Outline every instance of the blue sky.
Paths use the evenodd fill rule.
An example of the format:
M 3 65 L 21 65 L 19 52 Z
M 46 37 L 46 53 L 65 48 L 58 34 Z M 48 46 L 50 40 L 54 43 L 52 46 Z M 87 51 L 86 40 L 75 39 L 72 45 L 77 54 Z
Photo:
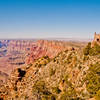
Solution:
M 0 0 L 0 38 L 50 38 L 54 37 L 61 38 L 92 38 L 95 31 L 98 33 L 99 31 L 100 33 L 100 0 Z

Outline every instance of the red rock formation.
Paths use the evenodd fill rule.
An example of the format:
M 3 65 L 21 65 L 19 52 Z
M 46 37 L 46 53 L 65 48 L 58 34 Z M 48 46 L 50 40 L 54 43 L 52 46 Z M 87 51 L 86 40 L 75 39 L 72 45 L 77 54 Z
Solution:
M 72 47 L 66 44 L 66 42 L 51 41 L 45 40 L 39 40 L 35 43 L 37 44 L 35 45 L 30 49 L 30 53 L 28 53 L 28 58 L 27 56 L 26 63 L 28 64 L 33 63 L 35 59 L 37 59 L 43 56 L 47 56 L 46 55 L 50 57 L 51 58 L 55 56 L 60 52 L 65 50 L 68 49 L 68 50 L 72 48 Z
M 2 72 L 6 73 L 10 75 L 10 72 L 15 68 L 20 66 L 21 65 L 25 64 L 25 58 L 27 53 L 26 52 L 30 51 L 30 48 L 34 45 L 34 41 L 32 40 L 1 40 L 0 45 L 1 46 L 0 51 L 0 71 L 4 71 Z
M 30 40 L 11 40 L 8 46 L 8 52 L 16 51 L 19 52 L 24 52 L 28 50 L 30 50 L 30 48 L 34 45 L 34 41 Z
M 51 58 L 57 55 L 58 53 L 67 49 L 67 50 L 71 49 L 74 50 L 74 49 L 76 46 L 74 46 L 78 43 L 65 42 L 57 41 L 52 40 L 54 41 L 42 40 L 35 41 L 33 40 L 11 40 L 7 41 L 7 44 L 4 50 L 2 49 L 4 48 L 0 48 L 1 51 L 7 50 L 6 51 L 6 54 L 4 55 L 2 55 L 2 51 L 1 53 L 2 58 L 1 56 L 0 59 L 0 71 L 2 71 L 10 75 L 10 72 L 15 68 L 21 66 L 26 63 L 27 64 L 34 63 L 35 60 L 43 56 L 49 56 Z M 80 47 L 80 42 L 77 46 L 78 47 Z M 5 44 L 5 41 L 4 42 Z

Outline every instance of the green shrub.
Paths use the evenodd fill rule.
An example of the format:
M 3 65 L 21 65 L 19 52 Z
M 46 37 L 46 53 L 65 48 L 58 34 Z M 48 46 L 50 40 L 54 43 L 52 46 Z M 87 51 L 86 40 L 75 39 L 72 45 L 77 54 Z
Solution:
M 84 56 L 83 61 L 87 61 L 89 58 L 89 56 L 85 55 Z
M 50 76 L 54 75 L 56 70 L 55 70 L 52 68 L 50 68 L 49 72 Z
M 57 87 L 53 87 L 53 92 L 57 94 L 58 94 L 62 91 Z
M 100 46 L 99 45 L 95 43 L 94 47 L 91 47 L 91 43 L 89 42 L 87 46 L 85 47 L 83 51 L 84 55 L 91 55 L 92 56 L 100 54 Z
M 48 56 L 44 56 L 42 57 L 37 60 L 36 59 L 35 66 L 36 67 L 40 67 L 45 65 L 49 63 L 50 62 L 50 58 Z
M 73 53 L 69 54 L 66 62 L 68 64 L 72 62 L 72 57 L 73 59 L 72 54 Z
M 89 54 L 93 56 L 96 55 L 100 54 L 100 46 L 97 44 L 95 44 L 93 48 L 90 49 Z
M 68 75 L 65 75 L 64 78 L 64 80 L 67 84 L 68 82 Z
M 96 95 L 96 93 L 100 88 L 100 64 L 96 63 L 96 64 L 90 66 L 89 71 L 86 76 L 87 86 L 86 86 L 88 91 L 92 97 Z
M 38 81 L 34 84 L 33 89 L 33 93 L 39 93 L 43 95 L 50 95 L 51 94 L 46 87 L 46 85 L 44 81 Z
M 41 100 L 56 100 L 56 97 L 53 95 L 49 95 L 51 96 L 43 96 Z
M 65 75 L 64 78 L 63 82 L 64 81 L 65 81 L 68 87 L 73 87 L 71 82 L 69 81 L 68 80 L 68 75 Z
M 66 97 L 67 97 L 66 93 L 63 93 L 60 98 L 60 100 L 67 100 Z
M 29 99 L 29 96 L 25 96 L 25 100 Z
M 89 55 L 89 53 L 91 49 L 91 44 L 90 41 L 83 51 L 84 55 Z
M 100 100 L 100 90 L 99 90 L 96 95 L 96 97 L 95 95 L 96 100 Z
M 63 81 L 64 83 L 65 81 L 66 86 L 64 90 L 64 93 L 61 95 L 60 100 L 73 100 L 75 99 L 72 99 L 77 97 L 76 92 L 71 82 L 69 81 L 68 80 L 68 75 L 65 75 Z
M 74 89 L 71 89 L 65 92 L 61 95 L 60 100 L 78 100 L 74 98 L 77 98 L 76 93 Z

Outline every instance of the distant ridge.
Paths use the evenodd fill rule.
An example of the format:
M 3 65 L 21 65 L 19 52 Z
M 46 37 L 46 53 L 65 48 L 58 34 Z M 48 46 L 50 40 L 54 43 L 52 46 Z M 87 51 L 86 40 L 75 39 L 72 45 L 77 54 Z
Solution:
M 81 38 L 42 38 L 45 40 L 55 40 L 62 41 L 66 41 L 79 42 L 90 42 L 94 39 Z
M 35 40 L 33 41 L 40 40 L 54 40 L 61 41 L 65 41 L 78 42 L 89 42 L 93 40 L 94 39 L 82 38 L 58 38 L 52 37 L 54 38 L 24 38 L 16 39 L 18 38 L 10 39 L 0 39 L 1 40 L 33 40 L 31 41 Z

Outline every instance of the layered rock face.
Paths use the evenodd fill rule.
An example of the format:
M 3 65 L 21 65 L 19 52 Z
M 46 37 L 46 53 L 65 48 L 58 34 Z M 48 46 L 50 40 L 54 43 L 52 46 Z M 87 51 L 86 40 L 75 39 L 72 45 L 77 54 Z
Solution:
M 76 42 L 77 43 L 69 42 L 54 41 L 42 40 L 36 40 L 38 41 L 34 40 L 2 40 L 2 42 L 0 50 L 3 55 L 0 58 L 0 71 L 1 71 L 9 75 L 10 75 L 11 71 L 15 69 L 15 68 L 20 66 L 20 67 L 25 64 L 29 64 L 34 63 L 35 60 L 43 56 L 50 56 L 48 57 L 52 58 L 58 54 L 60 52 L 66 50 L 77 49 L 84 46 L 85 45 L 84 43 L 80 43 Z
M 0 57 L 2 57 L 6 55 L 7 51 L 7 49 L 6 49 L 9 43 L 9 40 L 0 40 Z
M 75 42 L 77 43 L 69 42 L 55 41 L 42 40 L 38 40 L 34 46 L 32 46 L 32 49 L 31 47 L 29 54 L 28 52 L 28 57 L 26 59 L 26 63 L 28 64 L 32 63 L 37 59 L 43 56 L 50 56 L 48 57 L 52 58 L 58 54 L 60 52 L 65 50 L 78 49 L 82 47 L 84 47 L 85 43 L 81 43 Z
M 0 81 L 0 100 L 52 100 L 100 100 L 100 54 L 99 35 L 94 34 L 96 35 L 94 40 L 93 41 L 95 42 L 90 43 L 83 49 L 86 43 L 70 42 L 55 41 L 41 40 L 36 41 L 20 40 L 11 40 L 8 44 L 7 46 L 3 46 L 2 44 L 1 48 L 6 47 L 7 51 L 5 55 L 1 57 L 0 58 L 0 80 L 1 80 L 7 81 L 5 77 L 8 77 L 8 74 L 5 74 L 11 72 L 9 79 L 5 84 L 1 84 L 4 82 Z M 96 42 L 99 45 L 95 45 Z
M 7 73 L 5 74 L 10 75 L 11 71 L 15 69 L 14 68 L 18 67 L 19 66 L 24 65 L 25 63 L 26 54 L 27 54 L 26 52 L 30 50 L 30 46 L 31 48 L 34 43 L 34 41 L 32 40 L 1 40 L 0 43 L 0 71 L 3 73 Z M 5 80 L 5 77 L 8 78 L 5 76 L 1 76 L 1 75 L 0 73 L 0 77 L 2 77 L 0 80 L 3 80 L 5 82 L 3 79 L 4 78 Z
M 74 49 L 70 49 L 72 50 L 66 50 L 57 54 L 57 56 L 50 58 L 47 56 L 45 56 L 37 60 L 31 64 L 26 65 L 20 68 L 16 68 L 11 74 L 9 79 L 5 85 L 0 87 L 0 95 L 1 99 L 10 100 L 55 100 L 100 100 L 100 75 L 100 52 L 97 53 L 99 54 L 93 55 L 92 56 L 89 54 L 84 54 L 84 52 L 80 50 Z
M 7 47 L 9 42 L 9 40 L 0 40 L 0 48 L 5 47 Z
M 15 51 L 20 52 L 24 52 L 28 50 L 30 50 L 30 49 L 33 45 L 34 47 L 35 41 L 31 40 L 11 40 L 9 44 L 7 50 L 8 48 L 8 52 L 12 52 Z
M 9 75 L 1 71 L 0 72 L 0 84 L 2 84 L 2 83 L 7 81 L 8 76 Z

